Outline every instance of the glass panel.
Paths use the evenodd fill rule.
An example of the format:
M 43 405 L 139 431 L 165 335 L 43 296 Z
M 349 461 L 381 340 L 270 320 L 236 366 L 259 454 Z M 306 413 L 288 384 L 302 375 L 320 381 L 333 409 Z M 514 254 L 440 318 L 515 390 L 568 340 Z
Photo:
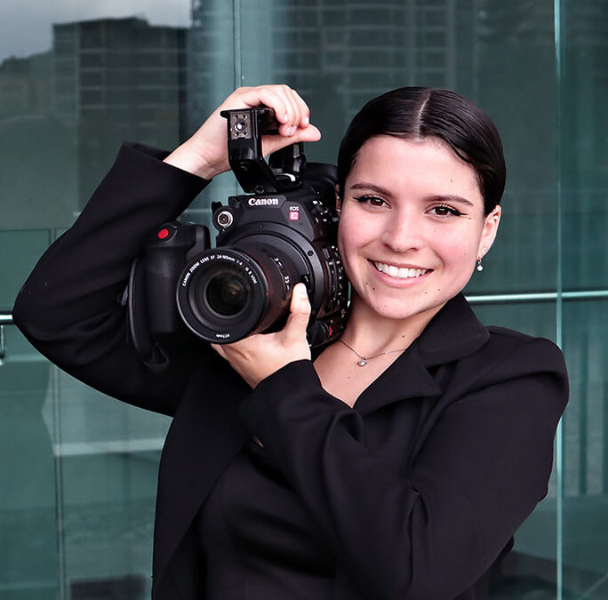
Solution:
M 58 574 L 59 564 L 57 530 L 56 481 L 55 474 L 56 466 L 51 435 L 54 428 L 52 406 L 53 383 L 50 364 L 34 352 L 15 327 L 4 325 L 3 329 L 6 355 L 0 362 L 0 541 L 0 600 L 46 600 L 57 597 L 59 586 Z
M 62 544 L 65 555 L 65 576 L 72 590 L 73 597 L 84 599 L 107 589 L 117 596 L 144 600 L 150 596 L 150 568 L 152 556 L 152 535 L 158 462 L 169 419 L 131 407 L 106 397 L 58 371 L 57 393 L 60 429 L 55 440 L 56 455 L 61 459 L 63 521 Z
M 591 598 L 605 598 L 608 592 L 608 533 L 604 525 L 608 522 L 608 463 L 606 450 L 608 438 L 608 400 L 606 374 L 608 367 L 606 344 L 608 325 L 605 315 L 608 308 L 608 300 L 567 301 L 564 306 L 564 343 L 571 379 L 571 401 L 564 424 L 564 541 L 563 545 L 564 565 L 564 587 L 578 597 Z
M 35 0 L 8 0 L 3 2 L 0 32 L 0 312 L 10 312 L 16 293 L 36 260 L 61 231 L 70 225 L 113 161 L 122 140 L 133 140 L 171 149 L 187 135 L 187 62 L 191 0 L 127 0 L 108 9 L 107 3 L 77 3 L 59 0 L 43 10 Z M 154 504 L 158 458 L 168 423 L 167 418 L 130 408 L 90 390 L 54 368 L 30 347 L 14 326 L 5 323 L 2 331 L 6 354 L 0 364 L 0 600 L 77 600 L 114 597 L 135 600 L 149 598 Z M 225 69 L 231 87 L 234 79 L 232 53 Z
M 0 274 L 2 284 L 0 286 L 0 311 L 11 311 L 14 299 L 23 283 L 40 256 L 49 245 L 51 237 L 51 231 L 43 229 L 39 230 L 33 229 L 12 231 L 8 230 L 0 230 L 0 255 L 3 267 L 0 267 Z
M 239 13 L 233 13 L 233 3 L 222 0 L 192 0 L 192 25 L 189 34 L 188 59 L 188 82 L 187 119 L 188 133 L 193 133 L 204 121 L 207 117 L 235 88 L 242 84 L 239 62 L 241 57 L 235 50 L 238 46 L 241 37 L 235 35 Z M 209 225 L 213 236 L 217 231 L 211 226 L 211 216 L 210 205 L 211 201 L 225 202 L 228 196 L 233 195 L 241 191 L 232 175 L 228 173 L 215 178 L 213 182 L 190 207 L 186 214 L 191 220 Z M 253 55 L 263 51 L 267 36 L 260 36 L 258 40 L 260 47 Z M 260 7 L 259 17 L 263 20 L 263 7 Z
M 608 5 L 604 2 L 563 0 L 560 4 L 562 41 L 560 49 L 562 69 L 560 134 L 563 236 L 563 289 L 582 292 L 584 299 L 564 302 L 563 329 L 564 346 L 571 375 L 571 402 L 564 424 L 564 590 L 573 592 L 577 598 L 608 598 L 608 532 L 605 525 L 608 521 L 608 434 L 607 365 L 607 299 L 590 299 L 588 291 L 608 291 L 608 272 L 606 230 L 608 223 L 608 119 L 605 112 L 608 101 Z

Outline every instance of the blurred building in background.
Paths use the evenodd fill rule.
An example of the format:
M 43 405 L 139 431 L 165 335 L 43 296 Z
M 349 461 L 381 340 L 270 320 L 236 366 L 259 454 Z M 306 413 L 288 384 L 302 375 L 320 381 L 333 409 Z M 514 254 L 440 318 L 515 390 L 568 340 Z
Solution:
M 184 135 L 187 85 L 186 80 L 186 67 L 187 29 L 181 28 L 149 25 L 144 19 L 134 17 L 126 19 L 105 19 L 53 25 L 54 91 L 54 112 L 64 124 L 75 131 L 79 160 L 79 195 L 82 202 L 86 201 L 109 167 L 107 157 L 113 154 L 125 139 L 172 149 Z

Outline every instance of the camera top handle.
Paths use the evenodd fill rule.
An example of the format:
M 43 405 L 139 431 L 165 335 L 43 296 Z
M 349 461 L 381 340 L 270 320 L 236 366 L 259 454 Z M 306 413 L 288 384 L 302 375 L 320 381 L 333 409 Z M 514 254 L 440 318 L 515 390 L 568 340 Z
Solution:
M 228 135 L 228 155 L 230 165 L 244 192 L 258 194 L 284 192 L 301 186 L 306 162 L 302 143 L 293 144 L 271 155 L 269 165 L 264 159 L 261 144 L 261 135 L 277 134 L 279 124 L 272 109 L 265 107 L 221 111 L 221 116 L 227 119 Z

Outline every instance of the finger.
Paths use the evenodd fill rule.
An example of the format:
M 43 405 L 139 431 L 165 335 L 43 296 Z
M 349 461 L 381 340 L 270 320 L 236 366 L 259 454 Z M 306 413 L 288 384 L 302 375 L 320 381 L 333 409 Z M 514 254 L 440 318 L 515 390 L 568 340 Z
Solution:
M 292 293 L 292 297 L 290 307 L 290 314 L 283 331 L 287 337 L 294 338 L 302 337 L 304 340 L 311 312 L 311 308 L 305 284 L 300 283 L 295 286 Z
M 247 88 L 241 88 L 234 93 L 236 97 L 231 100 L 242 105 L 243 102 L 252 107 L 262 104 L 271 108 L 275 111 L 275 115 L 280 124 L 279 133 L 287 137 L 293 136 L 299 127 L 307 127 L 309 120 L 309 110 L 306 104 L 296 91 L 286 85 L 270 85 Z
M 255 108 L 263 105 L 273 109 L 277 119 L 281 123 L 289 122 L 290 118 L 286 96 L 278 91 L 279 86 L 258 86 L 256 87 L 243 87 L 238 89 L 229 96 L 220 108 L 221 109 Z
M 254 87 L 243 87 L 238 89 L 227 99 L 222 108 L 236 106 L 240 107 L 244 105 L 254 107 L 263 104 L 274 109 L 276 117 L 280 124 L 280 134 L 285 135 L 294 135 L 288 133 L 293 127 L 300 128 L 306 128 L 310 121 L 310 111 L 308 106 L 297 91 L 286 85 L 267 85 Z
M 260 90 L 263 104 L 273 109 L 276 117 L 279 122 L 279 134 L 287 136 L 292 124 L 294 118 L 293 114 L 294 110 L 285 86 L 279 85 L 267 86 Z
M 299 106 L 300 118 L 299 127 L 303 129 L 307 128 L 310 123 L 310 110 L 307 104 L 295 89 L 292 89 L 293 95 L 296 102 Z
M 291 89 L 285 85 L 270 86 L 266 93 L 277 96 L 276 105 L 281 107 L 280 113 L 274 104 L 263 103 L 275 110 L 275 115 L 279 123 L 279 134 L 285 137 L 289 137 L 295 133 L 297 117 L 297 109 L 292 97 Z
M 299 129 L 293 137 L 272 136 L 263 136 L 262 141 L 263 154 L 266 156 L 289 145 L 300 142 L 315 142 L 321 139 L 321 133 L 313 124 L 304 129 Z
M 300 103 L 296 100 L 295 91 L 285 85 L 280 88 L 280 90 L 285 100 L 289 117 L 289 121 L 283 125 L 283 130 L 284 134 L 290 137 L 295 134 L 299 126 L 301 117 L 300 112 Z
M 310 124 L 304 129 L 299 129 L 292 139 L 290 143 L 303 142 L 315 142 L 321 139 L 322 135 L 319 129 L 315 125 Z
M 299 283 L 294 286 L 290 306 L 290 312 L 300 314 L 309 315 L 311 311 L 311 308 L 308 296 L 308 292 L 304 283 Z

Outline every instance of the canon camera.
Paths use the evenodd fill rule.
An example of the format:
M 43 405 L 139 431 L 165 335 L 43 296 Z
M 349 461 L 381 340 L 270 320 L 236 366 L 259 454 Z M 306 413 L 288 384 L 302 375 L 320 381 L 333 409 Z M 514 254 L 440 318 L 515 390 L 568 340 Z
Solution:
M 154 231 L 145 245 L 142 256 L 133 263 L 127 294 L 131 334 L 136 347 L 145 362 L 154 363 L 159 352 L 165 359 L 182 342 L 185 335 L 220 344 L 234 342 L 254 333 L 276 330 L 283 326 L 288 315 L 293 286 L 301 281 L 306 285 L 312 309 L 308 335 L 309 343 L 314 346 L 329 342 L 341 333 L 345 322 L 348 287 L 336 245 L 337 221 L 335 202 L 336 168 L 332 165 L 306 162 L 301 144 L 294 144 L 272 155 L 267 163 L 262 156 L 261 135 L 277 132 L 278 124 L 269 108 L 222 111 L 221 115 L 227 119 L 229 163 L 246 195 L 229 197 L 227 205 L 213 201 L 213 223 L 217 231 L 216 248 L 211 248 L 209 230 L 205 226 L 174 221 L 162 224 Z

